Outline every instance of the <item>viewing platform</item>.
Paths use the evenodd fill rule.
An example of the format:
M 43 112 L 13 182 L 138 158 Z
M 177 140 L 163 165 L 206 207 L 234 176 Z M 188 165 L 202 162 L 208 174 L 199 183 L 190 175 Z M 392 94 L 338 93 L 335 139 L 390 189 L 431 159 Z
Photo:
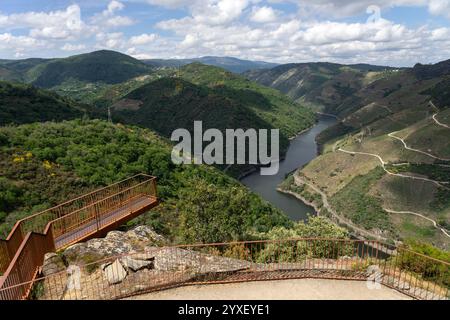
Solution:
M 102 236 L 158 205 L 156 178 L 145 174 L 140 174 L 106 187 L 102 188 L 21 220 L 16 223 L 6 240 L 0 240 L 0 271 L 4 275 L 0 276 L 0 290 L 33 281 L 37 275 L 42 264 L 46 253 L 58 251 L 78 242 Z M 7 297 L 0 293 L 0 299 L 19 299 L 27 297 L 31 288 L 31 282 L 29 286 L 19 286 L 14 290 L 8 290 Z

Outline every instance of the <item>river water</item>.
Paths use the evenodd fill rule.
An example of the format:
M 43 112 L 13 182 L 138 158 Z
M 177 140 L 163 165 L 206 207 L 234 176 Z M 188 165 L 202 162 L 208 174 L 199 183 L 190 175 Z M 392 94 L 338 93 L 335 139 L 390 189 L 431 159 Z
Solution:
M 277 186 L 285 179 L 287 174 L 298 168 L 303 166 L 318 156 L 318 147 L 315 138 L 319 133 L 328 127 L 336 123 L 336 119 L 326 116 L 320 116 L 318 121 L 314 127 L 292 140 L 290 146 L 286 155 L 286 159 L 280 163 L 280 169 L 278 174 L 273 176 L 261 176 L 258 169 L 258 171 L 242 179 L 241 182 L 270 203 L 284 212 L 294 221 L 305 220 L 308 213 L 315 214 L 315 210 L 301 201 L 289 195 L 281 193 L 276 190 Z

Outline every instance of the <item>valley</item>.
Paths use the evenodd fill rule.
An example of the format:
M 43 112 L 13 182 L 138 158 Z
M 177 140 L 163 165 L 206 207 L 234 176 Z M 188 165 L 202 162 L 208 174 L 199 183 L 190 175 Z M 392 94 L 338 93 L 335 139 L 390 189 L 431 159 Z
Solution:
M 176 241 L 199 241 L 247 238 L 254 232 L 268 232 L 275 226 L 289 227 L 293 221 L 302 221 L 316 212 L 359 236 L 391 242 L 419 240 L 447 250 L 449 244 L 450 212 L 450 157 L 449 130 L 450 122 L 446 86 L 450 73 L 447 62 L 429 66 L 418 65 L 413 68 L 394 68 L 366 65 L 343 65 L 327 63 L 293 64 L 276 66 L 260 64 L 255 69 L 239 74 L 218 67 L 219 63 L 238 63 L 243 69 L 247 62 L 227 60 L 213 60 L 207 65 L 194 61 L 140 61 L 119 53 L 106 50 L 62 59 L 29 59 L 22 61 L 0 61 L 3 78 L 0 111 L 5 124 L 23 124 L 36 122 L 72 120 L 62 127 L 32 125 L 19 127 L 31 137 L 52 132 L 77 132 L 82 136 L 97 132 L 96 126 L 108 133 L 102 137 L 109 147 L 103 150 L 98 142 L 92 150 L 90 141 L 86 146 L 62 137 L 53 144 L 33 146 L 34 141 L 14 138 L 8 128 L 0 137 L 9 155 L 3 160 L 6 165 L 11 158 L 16 168 L 11 172 L 4 172 L 4 183 L 14 196 L 26 198 L 33 189 L 30 184 L 22 185 L 26 170 L 37 170 L 40 163 L 60 171 L 50 173 L 49 177 L 68 174 L 87 189 L 103 185 L 130 174 L 143 171 L 163 177 L 161 190 L 165 204 L 141 221 L 148 221 Z M 256 168 L 246 165 L 204 167 L 209 177 L 194 182 L 194 178 L 204 170 L 181 170 L 168 164 L 168 139 L 174 129 L 185 128 L 192 132 L 194 121 L 202 120 L 205 128 L 280 129 L 281 167 L 279 175 L 266 177 L 250 173 Z M 198 201 L 211 203 L 210 210 L 215 212 L 213 203 L 225 208 L 227 199 L 224 190 L 237 186 L 235 197 L 244 197 L 243 203 L 254 203 L 246 210 L 233 206 L 223 212 L 239 212 L 227 232 L 206 230 L 201 239 L 188 231 L 180 232 L 189 217 L 171 213 L 170 206 L 189 208 Z M 111 142 L 114 136 L 107 122 L 109 109 L 112 121 L 124 132 L 138 133 L 142 142 L 159 140 L 166 147 L 141 147 L 141 151 L 132 151 L 124 157 L 116 157 Z M 6 231 L 15 220 L 39 202 L 54 203 L 47 196 L 33 202 L 20 200 L 17 204 L 4 206 L 2 222 Z M 248 226 L 238 231 L 232 225 L 248 214 Z M 209 192 L 212 198 L 202 200 L 202 192 Z M 191 182 L 198 186 L 194 191 L 186 188 Z M 323 114 L 315 125 L 314 113 Z M 243 177 L 242 182 L 248 189 L 232 179 Z M 63 140 L 71 146 L 67 150 L 60 144 Z M 159 160 L 147 164 L 149 155 Z M 80 161 L 85 157 L 90 160 L 85 166 Z M 91 66 L 95 66 L 95 77 L 90 74 Z M 68 155 L 80 163 L 68 162 Z M 216 223 L 206 220 L 198 225 Z M 212 180 L 217 189 L 209 189 Z M 111 162 L 100 159 L 111 156 Z

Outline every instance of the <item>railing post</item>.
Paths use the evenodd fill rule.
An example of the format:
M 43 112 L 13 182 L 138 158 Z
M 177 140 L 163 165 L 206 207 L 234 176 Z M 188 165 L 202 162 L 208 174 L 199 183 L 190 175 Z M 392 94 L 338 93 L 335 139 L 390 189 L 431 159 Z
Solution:
M 100 219 L 98 207 L 98 204 L 95 204 L 94 207 L 95 217 L 96 221 L 97 231 L 101 230 L 100 229 Z

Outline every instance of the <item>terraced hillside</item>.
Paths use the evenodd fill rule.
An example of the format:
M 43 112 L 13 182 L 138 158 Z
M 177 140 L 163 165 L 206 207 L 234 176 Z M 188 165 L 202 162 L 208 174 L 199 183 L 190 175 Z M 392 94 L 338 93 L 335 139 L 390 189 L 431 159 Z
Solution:
M 412 239 L 424 241 L 446 249 L 450 247 L 450 103 L 447 97 L 448 89 L 445 85 L 449 76 L 448 61 L 430 66 L 419 65 L 411 69 L 401 71 L 376 81 L 345 98 L 343 104 L 331 110 L 341 118 L 340 122 L 319 135 L 318 140 L 322 145 L 323 154 L 295 174 L 296 179 L 284 184 L 285 189 L 296 190 L 305 197 L 313 198 L 324 214 L 331 216 L 341 223 L 361 227 L 375 237 L 390 241 Z

